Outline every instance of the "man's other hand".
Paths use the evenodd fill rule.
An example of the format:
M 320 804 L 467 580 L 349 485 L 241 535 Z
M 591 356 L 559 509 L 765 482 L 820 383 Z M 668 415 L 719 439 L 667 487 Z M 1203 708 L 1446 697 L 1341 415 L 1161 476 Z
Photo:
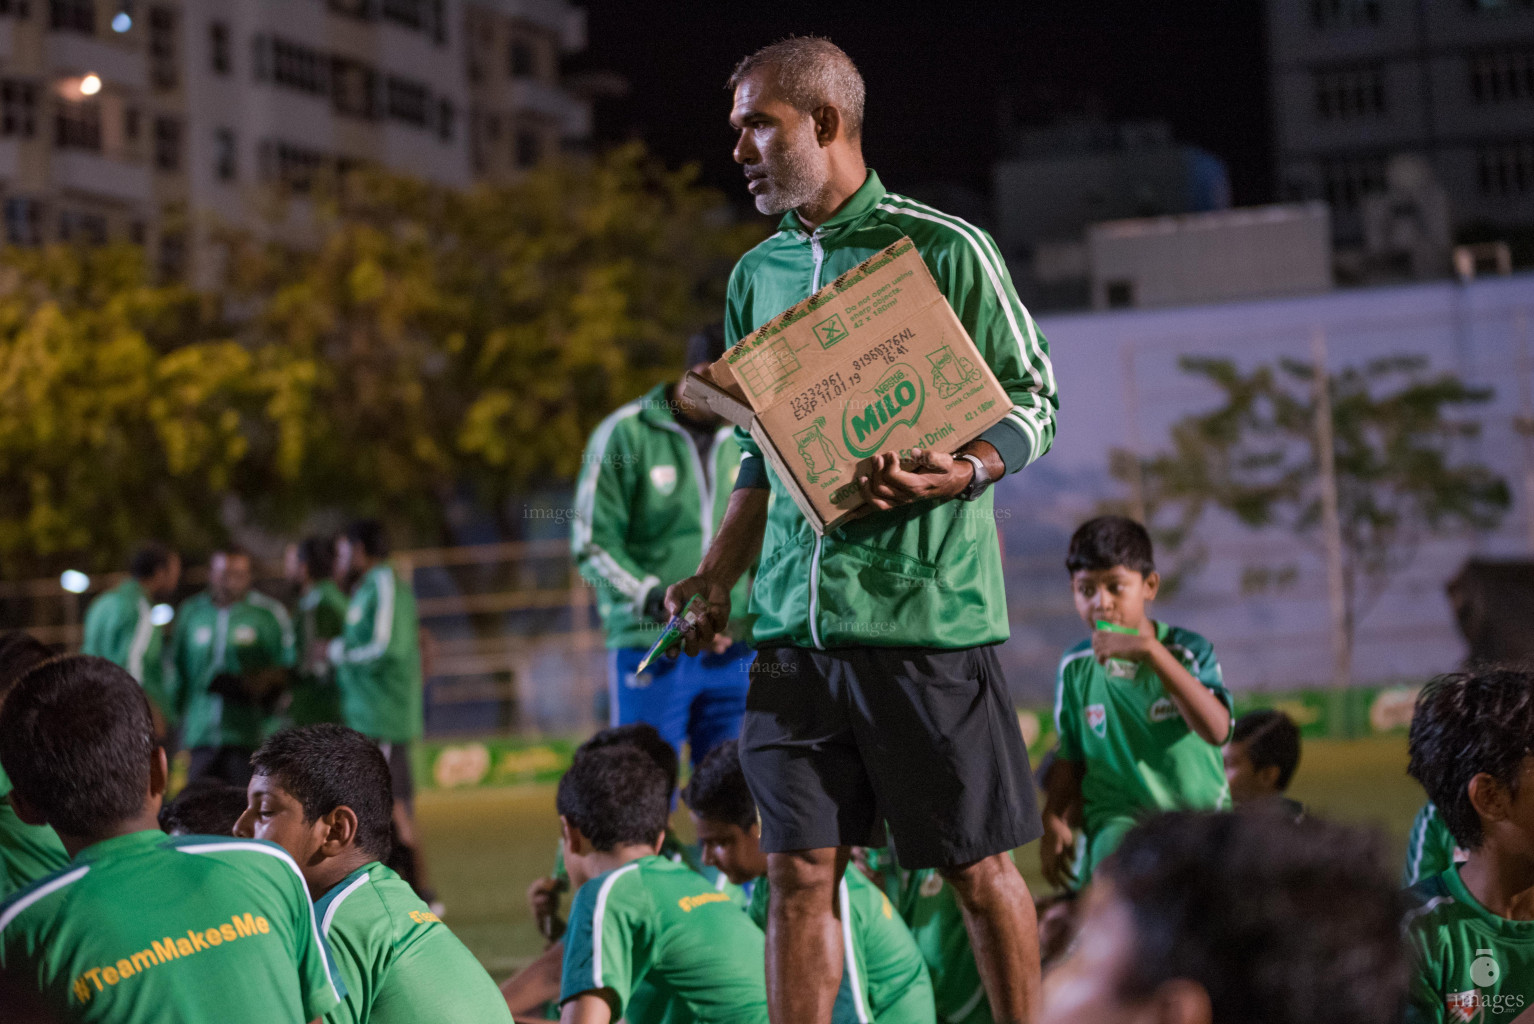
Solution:
M 974 467 L 968 462 L 951 455 L 926 449 L 913 449 L 909 458 L 904 460 L 896 452 L 883 452 L 874 456 L 866 473 L 858 478 L 859 487 L 866 502 L 875 510 L 884 510 L 928 499 L 945 499 L 955 497 L 968 486 L 974 474 Z
M 694 595 L 701 595 L 706 605 L 706 611 L 694 628 L 685 635 L 682 647 L 689 656 L 696 655 L 700 650 L 708 649 L 716 635 L 723 631 L 729 620 L 731 605 L 729 588 L 706 576 L 694 575 L 678 582 L 667 589 L 665 600 L 668 616 L 680 614 Z

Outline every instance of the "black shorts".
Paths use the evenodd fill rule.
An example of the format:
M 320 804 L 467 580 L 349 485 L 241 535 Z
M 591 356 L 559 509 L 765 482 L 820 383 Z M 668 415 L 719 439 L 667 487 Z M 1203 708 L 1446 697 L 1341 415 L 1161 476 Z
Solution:
M 404 805 L 408 813 L 413 813 L 413 803 L 414 789 L 411 759 L 410 743 L 406 742 L 397 743 L 379 742 L 380 749 L 384 754 L 389 766 L 391 778 L 392 794 L 395 801 Z
M 768 852 L 882 844 L 886 821 L 899 863 L 907 869 L 955 867 L 1015 849 L 1041 836 L 1042 830 L 1026 747 L 994 649 L 988 646 L 954 650 L 867 647 L 817 651 L 794 647 L 761 648 L 754 663 L 740 743 L 741 763 L 762 818 L 762 848 Z

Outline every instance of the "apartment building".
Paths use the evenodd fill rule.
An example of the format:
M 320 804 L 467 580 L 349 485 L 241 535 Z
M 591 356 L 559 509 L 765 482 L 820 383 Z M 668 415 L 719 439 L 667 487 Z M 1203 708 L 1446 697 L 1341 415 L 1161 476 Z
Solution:
M 276 185 L 302 195 L 324 172 L 371 164 L 453 187 L 512 177 L 590 136 L 590 104 L 560 86 L 560 57 L 585 48 L 584 11 L 558 0 L 0 0 L 0 191 L 4 204 L 6 242 L 129 240 L 151 245 L 167 271 L 177 271 L 201 233 L 217 222 L 242 223 L 260 215 L 263 186 Z
M 1402 154 L 1424 157 L 1447 195 L 1451 222 L 1458 231 L 1477 225 L 1497 229 L 1534 227 L 1534 0 L 1269 0 L 1267 10 L 1278 185 L 1281 199 L 1325 199 L 1332 207 L 1335 238 L 1344 246 L 1363 238 L 1363 197 L 1385 191 L 1389 158 Z

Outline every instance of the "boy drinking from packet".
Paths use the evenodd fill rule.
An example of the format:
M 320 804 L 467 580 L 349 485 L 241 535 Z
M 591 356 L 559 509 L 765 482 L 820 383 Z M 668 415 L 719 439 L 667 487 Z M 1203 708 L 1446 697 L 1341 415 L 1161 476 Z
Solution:
M 1160 585 L 1149 534 L 1141 524 L 1122 516 L 1104 516 L 1088 521 L 1073 535 L 1066 560 L 1076 610 L 1093 634 L 1064 654 L 1058 670 L 1055 711 L 1059 745 L 1056 770 L 1050 772 L 1040 856 L 1046 880 L 1055 885 L 1086 884 L 1094 868 L 1148 810 L 1227 809 L 1231 801 L 1220 748 L 1230 734 L 1233 705 L 1211 643 L 1194 632 L 1150 619 L 1147 610 Z M 1086 846 L 1079 878 L 1071 878 L 1075 842 L 1069 818 L 1079 800 Z

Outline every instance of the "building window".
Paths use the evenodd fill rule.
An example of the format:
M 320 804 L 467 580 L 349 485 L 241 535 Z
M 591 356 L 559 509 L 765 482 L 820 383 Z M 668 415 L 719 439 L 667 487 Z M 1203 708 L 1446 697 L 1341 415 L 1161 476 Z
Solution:
M 30 8 L 28 0 L 0 0 L 0 16 L 13 16 L 19 19 L 29 18 Z
M 509 45 L 509 73 L 514 78 L 531 78 L 537 76 L 536 53 L 531 41 L 521 36 L 514 36 Z
M 158 267 L 162 279 L 176 279 L 182 276 L 186 262 L 186 239 L 184 234 L 177 232 L 165 232 L 160 239 Z
M 171 90 L 177 87 L 179 76 L 176 35 L 177 27 L 175 10 L 163 7 L 154 7 L 149 10 L 149 50 L 152 83 L 159 90 Z
M 1524 196 L 1534 193 L 1534 142 L 1482 147 L 1477 150 L 1477 181 L 1480 194 L 1503 197 Z
M 227 128 L 221 128 L 215 131 L 214 139 L 215 147 L 215 174 L 220 181 L 234 181 L 237 176 L 237 147 L 234 130 Z
M 1357 27 L 1378 26 L 1381 22 L 1381 0 L 1310 0 L 1311 20 L 1314 27 L 1324 30 Z
M 50 28 L 59 31 L 70 31 L 88 34 L 95 34 L 95 5 L 93 0 L 49 0 Z
M 132 244 L 142 246 L 147 242 L 147 226 L 143 221 L 135 220 L 129 224 L 129 239 Z
M 1468 59 L 1469 83 L 1472 99 L 1479 104 L 1492 104 L 1514 101 L 1526 101 L 1534 97 L 1534 49 L 1513 51 L 1489 52 L 1471 55 Z
M 23 197 L 10 197 L 5 200 L 6 239 L 12 245 L 38 245 L 41 240 L 40 222 L 41 218 L 41 206 L 36 200 Z
M 0 83 L 0 135 L 8 137 L 33 138 L 36 132 L 37 87 L 34 83 L 3 79 Z
M 59 101 L 55 118 L 55 145 L 61 148 L 70 148 L 100 151 L 102 145 L 100 107 L 99 103 L 92 101 L 75 102 Z
M 391 76 L 387 79 L 386 88 L 387 114 L 389 118 L 420 126 L 427 126 L 430 115 L 430 94 L 425 84 L 411 80 Z
M 376 0 L 328 0 L 329 9 L 334 13 L 365 21 L 376 19 L 378 13 Z
M 261 171 L 263 178 L 269 182 L 283 185 L 297 192 L 308 192 L 313 188 L 317 178 L 328 162 L 322 153 L 283 142 L 267 141 L 261 145 Z
M 106 243 L 107 229 L 105 216 L 94 213 L 66 209 L 59 212 L 58 233 L 61 242 L 78 242 L 90 245 L 100 245 Z
M 212 69 L 216 74 L 226 75 L 230 73 L 232 68 L 232 60 L 230 36 L 228 25 L 223 22 L 212 22 L 209 27 L 211 62 Z
M 516 165 L 520 168 L 529 168 L 534 166 L 539 162 L 541 155 L 541 139 L 538 133 L 531 129 L 520 129 L 515 133 L 514 142 L 514 157 Z
M 1354 158 L 1324 162 L 1322 166 L 1322 186 L 1324 199 L 1337 211 L 1352 211 L 1358 208 L 1364 196 L 1385 191 L 1386 184 L 1385 163 L 1384 158 Z
M 137 108 L 129 107 L 124 110 L 124 136 L 129 141 L 136 141 L 139 135 L 140 123 L 140 113 Z
M 326 95 L 330 91 L 328 78 L 329 60 L 317 50 L 273 36 L 269 41 L 270 57 L 270 77 L 274 83 L 313 95 Z M 268 70 L 263 60 L 260 65 L 261 70 Z
M 1491 13 L 1521 9 L 1525 10 L 1534 9 L 1534 0 L 1466 0 L 1466 5 L 1471 11 L 1479 13 Z
M 437 109 L 437 126 L 439 138 L 445 142 L 451 142 L 454 138 L 456 127 L 455 123 L 456 111 L 451 101 L 444 99 L 438 102 Z
M 1378 68 L 1362 68 L 1318 73 L 1314 78 L 1316 113 L 1320 120 L 1343 120 L 1384 115 L 1386 109 L 1386 94 L 1383 71 Z
M 166 172 L 175 172 L 181 169 L 181 148 L 182 134 L 180 121 L 175 118 L 162 116 L 155 119 L 154 128 L 154 161 L 157 169 Z
M 338 114 L 372 120 L 377 116 L 377 72 L 367 64 L 347 58 L 336 57 L 332 59 L 331 70 L 332 100 L 334 110 Z

